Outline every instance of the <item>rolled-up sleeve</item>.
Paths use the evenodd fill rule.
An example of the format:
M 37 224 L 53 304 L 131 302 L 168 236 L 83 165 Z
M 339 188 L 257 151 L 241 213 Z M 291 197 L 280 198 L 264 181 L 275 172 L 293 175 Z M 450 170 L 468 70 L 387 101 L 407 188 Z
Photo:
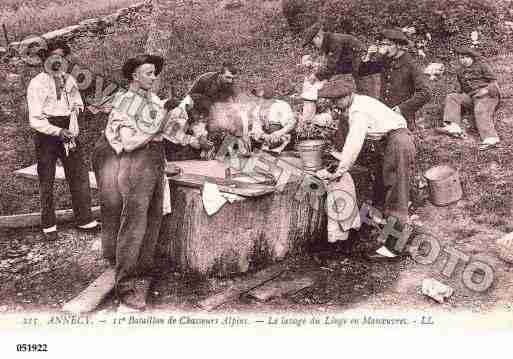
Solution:
M 186 133 L 188 125 L 188 119 L 186 113 L 180 108 L 176 108 L 169 112 L 169 118 L 165 127 L 163 131 L 163 137 L 170 142 L 184 146 L 190 145 L 194 147 L 198 147 L 198 140 L 197 138 Z
M 358 112 L 354 112 L 349 119 L 349 129 L 344 146 L 341 152 L 339 168 L 344 168 L 348 170 L 354 165 L 363 146 L 367 133 L 367 127 L 368 120 L 366 116 Z

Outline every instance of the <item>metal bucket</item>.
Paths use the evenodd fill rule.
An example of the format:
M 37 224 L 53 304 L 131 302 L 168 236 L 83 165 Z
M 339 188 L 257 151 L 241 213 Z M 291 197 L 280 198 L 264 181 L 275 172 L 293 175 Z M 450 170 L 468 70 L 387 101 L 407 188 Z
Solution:
M 432 203 L 439 206 L 446 206 L 459 200 L 462 196 L 462 189 L 458 171 L 446 165 L 441 165 L 430 168 L 424 175 L 428 182 L 430 191 L 430 195 Z
M 297 148 L 299 152 L 303 165 L 303 169 L 310 171 L 316 171 L 322 168 L 322 158 L 323 150 L 325 146 L 326 142 L 323 140 L 305 140 L 297 144 Z

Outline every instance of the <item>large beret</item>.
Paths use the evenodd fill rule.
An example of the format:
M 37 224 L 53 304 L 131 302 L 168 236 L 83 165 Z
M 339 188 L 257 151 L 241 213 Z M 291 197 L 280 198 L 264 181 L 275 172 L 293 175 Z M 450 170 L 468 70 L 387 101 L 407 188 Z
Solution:
M 402 45 L 408 45 L 409 41 L 405 34 L 401 31 L 396 29 L 385 29 L 380 32 L 380 34 L 379 38 L 382 39 L 387 39 Z
M 466 55 L 473 58 L 477 58 L 481 56 L 477 51 L 468 47 L 463 47 L 457 47 L 454 49 L 455 53 L 462 55 Z

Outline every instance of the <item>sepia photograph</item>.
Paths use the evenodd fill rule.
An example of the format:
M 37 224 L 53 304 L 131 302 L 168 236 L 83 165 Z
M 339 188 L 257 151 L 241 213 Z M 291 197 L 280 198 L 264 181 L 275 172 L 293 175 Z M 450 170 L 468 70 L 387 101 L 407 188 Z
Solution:
M 59 349 L 47 341 L 33 342 L 23 338 L 24 332 L 56 333 L 66 332 L 131 333 L 147 330 L 178 333 L 199 330 L 212 333 L 228 330 L 252 333 L 304 330 L 310 333 L 403 330 L 412 333 L 429 329 L 501 330 L 513 334 L 513 18 L 512 0 L 4 0 L 0 6 L 0 331 L 15 333 L 18 339 L 6 340 L 5 353 L 55 352 Z

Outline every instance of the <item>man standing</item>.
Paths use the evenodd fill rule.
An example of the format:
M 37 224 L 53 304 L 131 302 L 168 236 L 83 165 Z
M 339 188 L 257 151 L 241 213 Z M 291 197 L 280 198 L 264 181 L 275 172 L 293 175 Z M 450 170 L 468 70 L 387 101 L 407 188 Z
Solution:
M 384 29 L 380 35 L 380 43 L 378 49 L 379 54 L 385 58 L 382 60 L 383 68 L 381 79 L 381 101 L 395 111 L 403 115 L 407 121 L 409 130 L 416 130 L 416 112 L 431 99 L 430 90 L 422 74 L 409 54 L 402 47 L 408 45 L 408 40 L 405 35 L 401 31 L 394 29 Z
M 59 41 L 55 41 L 39 53 L 45 70 L 30 81 L 27 90 L 27 100 L 30 126 L 35 132 L 34 138 L 37 160 L 37 170 L 40 182 L 42 231 L 45 238 L 50 241 L 58 239 L 56 220 L 53 197 L 53 189 L 57 159 L 61 160 L 70 189 L 73 209 L 79 230 L 89 231 L 98 229 L 98 223 L 92 218 L 89 173 L 84 160 L 82 148 L 77 138 L 79 130 L 78 125 L 78 115 L 84 108 L 77 84 L 74 78 L 62 70 L 62 64 L 66 61 L 65 57 L 70 54 L 70 49 L 66 43 Z
M 361 151 L 365 141 L 381 143 L 384 150 L 383 163 L 382 163 L 385 193 L 385 201 L 383 209 L 383 214 L 386 219 L 396 218 L 399 229 L 403 229 L 409 221 L 408 207 L 415 157 L 415 147 L 411 132 L 407 128 L 407 124 L 405 118 L 376 99 L 367 96 L 354 94 L 350 87 L 339 87 L 338 93 L 331 93 L 332 98 L 338 98 L 337 107 L 341 110 L 346 112 L 349 129 L 343 148 L 341 152 L 332 151 L 332 156 L 340 161 L 335 172 L 331 173 L 325 169 L 316 172 L 319 178 L 331 181 L 335 181 L 342 177 L 352 167 Z M 378 249 L 371 259 L 392 258 L 397 256 L 390 238 L 385 245 Z
M 479 53 L 469 48 L 461 47 L 454 51 L 459 55 L 458 59 L 461 66 L 457 71 L 457 77 L 460 87 L 460 92 L 448 94 L 446 98 L 443 121 L 445 126 L 439 129 L 439 132 L 445 133 L 451 136 L 460 138 L 464 137 L 464 133 L 461 127 L 461 111 L 462 107 L 474 108 L 474 112 L 476 125 L 482 141 L 478 149 L 485 150 L 496 146 L 500 141 L 493 122 L 493 116 L 500 99 L 500 91 L 497 82 L 497 78 L 490 66 L 482 57 Z
M 151 279 L 151 274 L 155 267 L 155 252 L 163 215 L 164 172 L 165 156 L 162 142 L 164 137 L 182 145 L 188 144 L 201 148 L 200 140 L 184 133 L 185 122 L 183 121 L 186 111 L 182 108 L 171 111 L 173 121 L 169 121 L 167 110 L 175 105 L 174 100 L 170 100 L 171 105 L 161 100 L 151 91 L 154 83 L 162 70 L 164 61 L 160 56 L 140 55 L 126 61 L 122 69 L 123 75 L 130 82 L 128 91 L 118 94 L 113 103 L 113 107 L 105 131 L 105 135 L 97 142 L 93 155 L 93 165 L 99 187 L 103 222 L 102 239 L 103 255 L 116 269 L 116 293 L 122 304 L 133 309 L 142 310 L 146 305 L 146 295 Z

